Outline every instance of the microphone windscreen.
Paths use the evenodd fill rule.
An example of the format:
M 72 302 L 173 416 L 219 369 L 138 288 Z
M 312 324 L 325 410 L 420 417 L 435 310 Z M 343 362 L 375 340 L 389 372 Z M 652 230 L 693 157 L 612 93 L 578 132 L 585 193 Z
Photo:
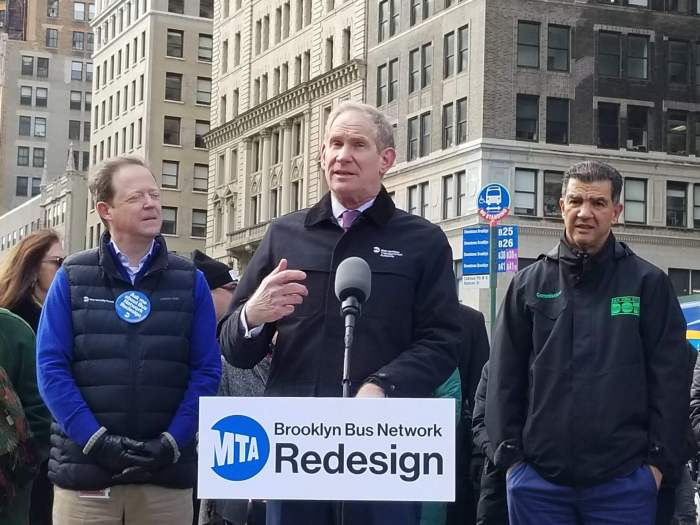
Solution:
M 371 289 L 371 271 L 367 262 L 363 259 L 359 257 L 349 257 L 341 262 L 337 268 L 335 280 L 335 293 L 340 302 L 344 301 L 348 297 L 355 296 L 361 305 L 369 298 Z

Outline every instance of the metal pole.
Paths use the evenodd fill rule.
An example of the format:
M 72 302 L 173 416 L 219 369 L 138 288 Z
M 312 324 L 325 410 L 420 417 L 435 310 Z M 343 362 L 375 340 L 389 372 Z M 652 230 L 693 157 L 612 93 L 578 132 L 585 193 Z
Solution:
M 498 249 L 497 244 L 497 225 L 494 221 L 490 223 L 489 240 L 489 279 L 490 301 L 490 322 L 491 342 L 493 339 L 495 330 L 496 314 L 496 301 L 497 279 L 498 274 L 497 269 L 497 253 Z

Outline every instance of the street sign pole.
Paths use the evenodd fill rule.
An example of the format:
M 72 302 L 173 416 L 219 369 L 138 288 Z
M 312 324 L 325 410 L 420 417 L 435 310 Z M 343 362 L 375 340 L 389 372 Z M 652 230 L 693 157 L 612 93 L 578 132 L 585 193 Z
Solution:
M 491 221 L 489 231 L 490 235 L 489 250 L 489 279 L 490 301 L 490 325 L 491 341 L 493 341 L 495 331 L 496 311 L 496 298 L 498 271 L 497 270 L 497 254 L 498 248 L 497 229 L 497 222 Z

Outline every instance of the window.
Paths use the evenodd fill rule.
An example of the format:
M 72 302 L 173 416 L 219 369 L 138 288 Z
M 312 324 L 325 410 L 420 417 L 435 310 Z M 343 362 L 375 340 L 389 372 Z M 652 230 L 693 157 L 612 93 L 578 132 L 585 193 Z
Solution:
M 200 0 L 199 16 L 205 18 L 209 18 L 209 19 L 213 18 L 213 0 Z
M 21 136 L 30 136 L 31 132 L 31 116 L 19 116 L 18 121 L 18 134 Z
M 620 77 L 620 35 L 617 33 L 604 32 L 600 31 L 598 41 L 598 74 L 602 76 L 616 77 Z
M 184 0 L 168 0 L 168 12 L 179 14 L 184 14 Z
M 33 150 L 32 166 L 36 168 L 43 168 L 45 165 L 45 148 L 36 148 L 36 146 Z M 34 196 L 38 193 L 35 193 L 35 187 L 34 180 L 40 181 L 40 178 L 32 178 L 32 196 Z
M 628 106 L 627 110 L 628 116 L 628 124 L 627 149 L 638 151 L 648 151 L 648 107 Z
M 455 71 L 455 34 L 453 31 L 444 35 L 443 42 L 443 78 L 447 78 L 453 75 Z
M 72 48 L 75 50 L 84 50 L 84 43 L 85 33 L 81 32 L 73 31 L 72 36 Z
M 688 122 L 687 113 L 678 111 L 668 111 L 667 116 L 667 152 L 671 154 L 687 155 L 688 151 L 687 146 L 687 138 Z
M 91 95 L 90 91 L 85 93 L 84 104 L 84 111 L 88 112 L 91 111 L 92 106 L 91 103 Z
M 390 31 L 391 9 L 394 2 L 389 0 L 383 0 L 379 2 L 378 10 L 379 14 L 378 35 L 378 41 L 381 42 L 394 34 Z
M 695 81 L 696 85 L 700 86 L 700 43 L 695 43 Z M 700 14 L 700 0 L 698 3 L 698 14 Z
M 164 136 L 163 140 L 164 144 L 175 145 L 180 145 L 180 117 L 164 116 Z
M 515 188 L 513 205 L 515 214 L 532 216 L 536 216 L 536 204 L 537 170 L 521 169 L 516 168 L 515 173 Z
M 426 43 L 421 48 L 421 59 L 422 63 L 421 74 L 421 88 L 424 88 L 430 85 L 431 81 L 432 57 L 432 43 Z
M 31 106 L 32 102 L 32 86 L 21 86 L 20 91 L 20 105 L 27 105 Z
M 377 100 L 376 104 L 378 107 L 384 105 L 388 100 L 388 67 L 385 63 L 377 68 Z
M 82 92 L 78 91 L 70 91 L 70 100 L 69 105 L 70 109 L 75 110 L 81 110 L 82 106 Z
M 540 27 L 539 23 L 532 22 L 518 21 L 517 61 L 517 65 L 523 67 L 528 67 L 539 68 L 539 37 Z
M 85 3 L 81 2 L 73 2 L 73 19 L 79 21 L 83 21 L 86 19 L 85 12 Z
M 626 223 L 637 223 L 642 224 L 646 223 L 646 180 L 640 179 L 626 178 L 624 182 L 624 219 Z
M 199 148 L 206 148 L 204 141 L 204 135 L 209 132 L 210 126 L 209 121 L 196 120 L 195 125 L 195 142 L 194 147 Z
M 182 101 L 182 74 L 176 73 L 167 72 L 165 82 L 165 100 L 178 101 Z
M 29 147 L 23 146 L 18 146 L 17 151 L 17 166 L 29 166 Z M 25 193 L 26 195 L 26 190 Z
M 562 192 L 562 188 L 563 172 L 548 171 L 544 171 L 544 177 L 543 192 L 544 216 L 561 218 L 561 212 L 559 202 Z
M 48 0 L 47 5 L 47 17 L 54 18 L 58 17 L 59 11 L 59 0 Z
M 419 83 L 419 73 L 420 69 L 419 56 L 419 49 L 414 49 L 409 52 L 409 93 L 411 93 L 418 89 Z
M 457 131 L 456 140 L 457 144 L 461 144 L 467 141 L 467 98 L 464 98 L 457 100 L 456 105 L 457 112 L 456 116 L 457 124 Z
M 546 140 L 548 143 L 561 144 L 568 144 L 569 140 L 569 99 L 547 98 L 547 123 Z
M 49 76 L 49 58 L 37 58 L 37 77 L 46 78 Z
M 688 14 L 689 0 L 666 0 L 666 10 L 670 12 L 675 12 L 684 14 Z
M 668 273 L 669 278 L 677 295 L 681 296 L 700 293 L 700 271 L 698 270 L 683 269 L 669 268 Z
M 421 134 L 420 149 L 420 155 L 425 156 L 429 155 L 431 151 L 431 112 L 425 112 L 420 117 L 420 130 Z
M 30 76 L 34 74 L 34 58 L 30 56 L 22 56 L 21 61 L 21 74 Z
M 199 34 L 198 53 L 198 60 L 205 62 L 212 62 L 213 46 L 213 40 L 211 35 L 205 34 Z
M 538 141 L 539 102 L 539 97 L 531 95 L 522 95 L 518 94 L 516 104 L 516 140 Z
M 547 66 L 549 71 L 561 71 L 568 72 L 570 67 L 569 63 L 570 59 L 570 28 L 566 26 L 548 25 L 548 51 Z
M 28 177 L 22 176 L 16 178 L 16 191 L 15 196 L 27 196 L 28 188 Z
M 86 45 L 85 47 L 86 51 L 91 52 L 94 50 L 94 35 L 92 32 L 88 32 L 87 35 L 86 41 Z M 127 60 L 127 68 L 128 66 L 128 58 Z
M 687 207 L 687 183 L 679 182 L 667 181 L 667 188 L 666 211 L 666 225 L 673 227 L 686 227 L 687 223 L 686 219 Z
M 167 29 L 167 43 L 166 56 L 172 57 L 183 58 L 183 50 L 184 32 L 182 31 L 171 29 Z
M 194 164 L 193 187 L 193 191 L 197 191 L 206 192 L 208 189 L 208 164 Z
M 93 71 L 92 66 L 93 68 L 93 64 L 89 62 L 85 64 L 85 81 L 88 82 L 92 82 L 93 74 L 92 76 Z
M 431 146 L 430 142 L 431 128 L 431 112 L 426 112 L 419 116 L 410 118 L 408 122 L 408 152 L 407 154 L 408 160 L 413 160 L 421 156 L 429 155 Z
M 468 26 L 463 26 L 458 29 L 458 33 L 457 68 L 457 72 L 459 73 L 467 71 L 468 67 Z
M 648 79 L 648 65 L 649 39 L 647 36 L 635 35 L 628 35 L 628 42 L 627 73 L 628 78 L 637 79 Z
M 454 103 L 450 103 L 443 106 L 442 117 L 442 148 L 446 149 L 454 144 Z
M 598 103 L 598 146 L 602 148 L 611 148 L 615 149 L 619 148 L 619 104 L 605 103 Z
M 39 137 L 46 137 L 47 129 L 47 122 L 45 117 L 35 117 L 34 122 L 34 136 Z
M 94 3 L 92 4 L 88 4 L 88 20 L 92 20 L 94 18 L 95 14 L 95 5 Z
M 672 83 L 678 83 L 687 84 L 689 79 L 689 47 L 687 42 L 670 40 L 668 42 L 668 81 Z
M 46 47 L 53 48 L 58 48 L 58 30 L 54 29 L 46 29 L 46 34 L 45 43 Z
M 32 197 L 36 196 L 40 194 L 41 178 L 39 177 L 31 177 L 31 195 Z M 40 150 L 39 155 L 43 156 L 44 150 L 43 148 L 35 148 L 35 158 L 36 156 L 36 150 Z M 39 220 L 37 219 L 36 229 L 39 229 Z M 42 163 L 40 167 L 44 167 L 43 160 Z M 32 227 L 32 232 L 34 229 Z
M 428 217 L 429 205 L 429 183 L 427 182 L 408 187 L 408 208 L 409 213 L 426 218 Z
M 197 79 L 197 84 L 196 103 L 199 104 L 209 105 L 211 102 L 211 78 L 199 77 Z
M 163 206 L 161 213 L 162 220 L 161 233 L 168 235 L 176 235 L 177 229 L 177 208 L 173 207 L 167 207 Z
M 80 81 L 83 79 L 83 63 L 81 62 L 73 61 L 71 64 L 71 80 L 75 80 Z
M 178 188 L 179 170 L 179 162 L 173 161 L 164 160 L 162 164 L 162 169 L 161 186 L 164 188 Z
M 35 91 L 35 105 L 38 107 L 47 107 L 48 90 L 47 88 L 37 87 Z
M 694 188 L 693 213 L 693 228 L 700 228 L 700 184 L 694 184 Z
M 81 125 L 80 121 L 69 120 L 69 127 L 68 138 L 71 140 L 80 140 L 80 135 Z
M 408 131 L 407 150 L 407 160 L 413 160 L 419 157 L 419 122 L 418 117 L 413 117 L 408 120 L 408 126 L 407 133 Z
M 399 62 L 397 58 L 389 61 L 389 77 L 388 98 L 388 102 L 391 102 L 397 99 L 398 94 L 398 90 Z
M 454 217 L 455 210 L 454 201 L 454 175 L 451 174 L 443 177 L 442 182 L 443 189 L 442 212 L 442 219 L 445 220 Z
M 90 133 L 91 129 L 91 125 L 89 121 L 84 121 L 83 124 L 83 139 L 85 142 L 89 142 Z M 83 152 L 86 153 L 88 152 Z

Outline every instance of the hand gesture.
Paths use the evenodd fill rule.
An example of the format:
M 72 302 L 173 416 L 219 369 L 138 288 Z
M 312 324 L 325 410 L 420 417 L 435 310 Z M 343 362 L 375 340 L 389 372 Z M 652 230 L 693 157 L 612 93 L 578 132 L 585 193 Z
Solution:
M 301 304 L 308 293 L 307 288 L 299 282 L 305 279 L 306 275 L 303 271 L 287 269 L 287 259 L 281 259 L 277 267 L 268 275 L 262 281 L 255 292 L 245 304 L 245 319 L 250 329 L 268 322 L 274 322 L 293 313 L 295 306 Z

